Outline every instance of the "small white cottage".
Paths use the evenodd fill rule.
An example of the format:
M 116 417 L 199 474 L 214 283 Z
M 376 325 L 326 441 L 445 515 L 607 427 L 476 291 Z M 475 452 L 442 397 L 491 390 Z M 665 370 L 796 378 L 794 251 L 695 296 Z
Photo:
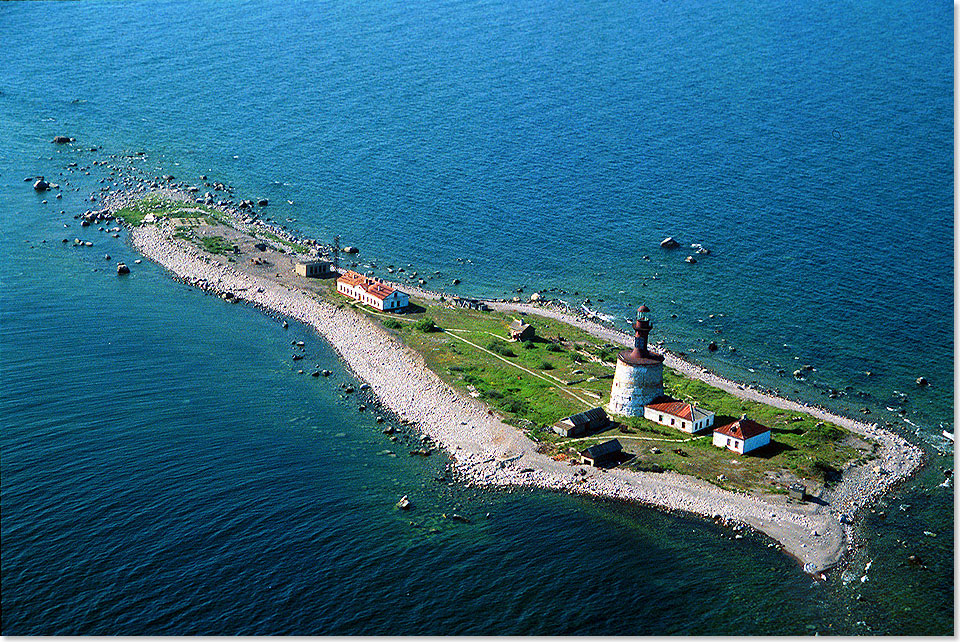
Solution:
M 673 399 L 669 397 L 660 397 L 644 407 L 644 418 L 665 426 L 669 426 L 688 433 L 693 433 L 710 428 L 714 422 L 714 413 L 696 407 L 691 404 Z
M 767 445 L 771 443 L 771 432 L 769 428 L 749 419 L 744 415 L 739 420 L 716 429 L 713 434 L 713 446 L 730 449 L 740 454 L 744 454 Z

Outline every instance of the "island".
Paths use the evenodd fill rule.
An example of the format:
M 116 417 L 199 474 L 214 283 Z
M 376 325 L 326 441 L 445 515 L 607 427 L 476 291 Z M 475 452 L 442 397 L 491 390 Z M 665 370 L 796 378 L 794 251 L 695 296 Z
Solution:
M 253 202 L 196 195 L 199 188 L 152 183 L 108 193 L 98 208 L 81 216 L 90 223 L 116 219 L 129 229 L 131 245 L 179 279 L 232 303 L 241 301 L 314 327 L 397 420 L 414 425 L 446 452 L 465 483 L 483 486 L 526 486 L 635 502 L 668 511 L 682 511 L 741 530 L 748 527 L 767 535 L 815 577 L 820 577 L 856 545 L 853 523 L 859 513 L 922 465 L 922 451 L 899 436 L 880 427 L 728 381 L 653 344 L 646 344 L 653 326 L 646 306 L 639 311 L 634 336 L 534 296 L 531 302 L 468 299 L 428 289 L 425 280 L 396 266 L 384 266 L 395 281 L 363 274 L 354 250 L 296 236 L 256 215 Z M 636 385 L 657 394 L 639 402 L 616 387 L 638 376 L 620 368 L 649 368 L 659 374 Z M 756 435 L 763 444 L 751 451 L 746 443 Z M 353 294 L 360 286 L 377 297 Z M 355 275 L 337 286 L 348 270 Z

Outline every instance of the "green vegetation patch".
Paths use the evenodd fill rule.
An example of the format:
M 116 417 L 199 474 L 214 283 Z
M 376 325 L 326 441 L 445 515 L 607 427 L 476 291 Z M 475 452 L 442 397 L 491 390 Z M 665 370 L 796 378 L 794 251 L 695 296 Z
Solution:
M 402 315 L 403 322 L 397 331 L 403 341 L 422 355 L 426 364 L 450 385 L 483 400 L 502 415 L 505 421 L 521 428 L 540 443 L 541 453 L 568 457 L 594 443 L 616 437 L 635 459 L 626 466 L 649 471 L 678 471 L 727 488 L 766 493 L 784 492 L 775 475 L 792 474 L 816 483 L 828 483 L 845 462 L 870 456 L 856 447 L 847 430 L 807 415 L 748 401 L 666 368 L 664 372 L 665 393 L 717 413 L 717 426 L 734 421 L 743 414 L 771 428 L 774 445 L 758 454 L 741 455 L 712 446 L 711 431 L 695 436 L 639 418 L 616 418 L 620 421 L 605 432 L 582 439 L 561 438 L 550 430 L 552 424 L 564 417 L 608 402 L 616 354 L 625 348 L 607 344 L 584 331 L 551 319 L 529 316 L 522 320 L 535 326 L 536 338 L 522 343 L 509 342 L 508 325 L 517 316 L 498 312 L 481 312 L 430 301 L 412 300 L 415 311 Z M 332 283 L 323 284 L 321 295 L 341 305 L 345 300 Z M 416 324 L 430 321 L 444 330 L 439 332 L 421 332 Z M 384 315 L 361 307 L 357 310 L 383 322 Z
M 180 199 L 171 198 L 159 193 L 149 193 L 114 213 L 125 223 L 132 226 L 143 226 L 146 216 L 152 214 L 156 219 L 167 218 L 180 218 L 196 223 L 204 222 L 210 225 L 224 224 L 230 225 L 229 219 L 216 209 L 209 206 Z
M 219 236 L 206 236 L 198 239 L 200 246 L 205 250 L 214 254 L 223 254 L 234 253 L 234 245 Z
M 268 231 L 259 231 L 258 236 L 263 239 L 272 241 L 283 245 L 297 253 L 308 253 L 308 248 L 300 244 L 296 244 Z

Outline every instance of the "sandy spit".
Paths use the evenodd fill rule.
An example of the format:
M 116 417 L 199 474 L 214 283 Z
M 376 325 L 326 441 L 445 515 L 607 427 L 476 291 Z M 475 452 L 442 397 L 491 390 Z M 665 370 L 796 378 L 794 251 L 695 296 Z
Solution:
M 844 470 L 843 482 L 831 493 L 830 505 L 788 503 L 781 495 L 764 498 L 724 490 L 695 478 L 671 473 L 641 473 L 623 470 L 604 471 L 556 461 L 536 452 L 536 444 L 520 431 L 499 421 L 485 405 L 451 388 L 426 367 L 420 356 L 367 318 L 349 308 L 337 308 L 306 293 L 244 270 L 242 264 L 227 266 L 211 260 L 193 246 L 173 238 L 169 223 L 132 229 L 130 239 L 136 249 L 187 283 L 222 294 L 229 292 L 241 300 L 313 326 L 327 340 L 357 377 L 368 383 L 383 404 L 401 418 L 414 423 L 449 453 L 456 468 L 470 483 L 488 486 L 529 486 L 639 502 L 658 508 L 688 512 L 733 525 L 748 525 L 774 538 L 813 575 L 838 563 L 852 534 L 841 522 L 840 515 L 851 516 L 920 466 L 923 452 L 896 435 L 870 425 L 739 386 L 668 354 L 668 366 L 741 396 L 791 410 L 805 411 L 881 442 L 880 458 L 864 468 Z M 521 304 L 498 304 L 498 307 L 558 318 L 612 342 L 629 344 L 630 340 L 624 333 L 548 309 Z

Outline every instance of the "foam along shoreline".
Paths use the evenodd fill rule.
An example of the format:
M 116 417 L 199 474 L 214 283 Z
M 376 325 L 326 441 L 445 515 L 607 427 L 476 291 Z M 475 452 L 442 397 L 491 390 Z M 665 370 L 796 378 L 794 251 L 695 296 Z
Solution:
M 536 451 L 537 445 L 519 430 L 498 420 L 483 403 L 453 390 L 428 368 L 420 356 L 365 316 L 348 307 L 340 308 L 319 300 L 302 290 L 253 273 L 242 265 L 215 262 L 190 243 L 176 238 L 169 220 L 131 229 L 131 242 L 138 251 L 188 283 L 242 300 L 313 326 L 326 339 L 358 378 L 367 382 L 382 404 L 403 419 L 414 423 L 449 453 L 457 470 L 473 483 L 488 486 L 529 486 L 632 501 L 664 509 L 688 512 L 733 525 L 746 524 L 778 541 L 784 551 L 798 559 L 808 573 L 816 574 L 838 563 L 852 537 L 852 526 L 841 523 L 841 514 L 851 516 L 921 466 L 922 451 L 896 435 L 876 427 L 739 386 L 668 354 L 667 366 L 738 395 L 782 408 L 808 412 L 880 442 L 879 458 L 862 467 L 844 469 L 843 481 L 829 493 L 826 504 L 791 505 L 781 496 L 760 497 L 724 490 L 698 479 L 674 473 L 644 473 L 617 469 L 606 471 L 555 461 Z M 557 311 L 527 305 L 497 303 L 496 307 L 552 317 L 582 328 L 610 342 L 623 343 L 630 340 L 625 334 Z

